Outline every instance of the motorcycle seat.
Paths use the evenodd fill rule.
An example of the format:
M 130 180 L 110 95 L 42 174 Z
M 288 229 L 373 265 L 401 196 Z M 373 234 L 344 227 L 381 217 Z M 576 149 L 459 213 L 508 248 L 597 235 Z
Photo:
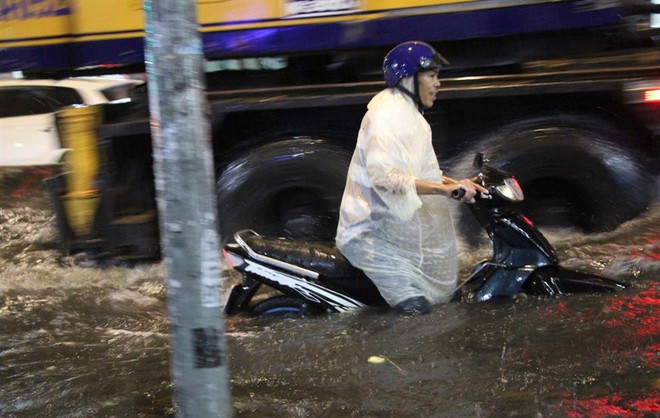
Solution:
M 327 278 L 355 278 L 365 275 L 362 271 L 354 267 L 339 251 L 332 243 L 324 242 L 312 242 L 298 241 L 285 238 L 254 235 L 244 237 L 244 241 L 252 250 L 261 255 L 272 258 L 316 272 Z

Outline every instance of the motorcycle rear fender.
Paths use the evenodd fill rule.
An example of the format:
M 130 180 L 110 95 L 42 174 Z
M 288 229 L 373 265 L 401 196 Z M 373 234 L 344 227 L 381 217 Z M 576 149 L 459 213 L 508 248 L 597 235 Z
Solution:
M 227 315 L 233 315 L 245 311 L 248 305 L 261 285 L 260 282 L 248 276 L 246 276 L 241 284 L 233 286 L 224 308 L 224 313 Z
M 349 296 L 325 286 L 317 281 L 306 277 L 295 275 L 288 271 L 283 271 L 278 269 L 271 265 L 264 265 L 253 260 L 248 260 L 245 270 L 246 274 L 253 275 L 254 279 L 263 283 L 286 294 L 294 294 L 306 300 L 311 304 L 323 311 L 329 311 L 342 312 L 366 306 L 365 304 Z

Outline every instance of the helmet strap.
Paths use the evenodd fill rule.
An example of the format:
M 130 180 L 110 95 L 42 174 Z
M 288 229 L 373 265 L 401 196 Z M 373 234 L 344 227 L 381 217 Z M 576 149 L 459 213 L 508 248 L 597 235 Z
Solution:
M 402 92 L 406 95 L 412 98 L 418 109 L 423 115 L 424 111 L 424 107 L 419 96 L 419 87 L 418 74 L 415 74 L 413 77 L 414 92 L 410 92 L 409 90 L 404 87 L 400 83 L 396 85 L 396 89 Z
M 417 106 L 419 110 L 423 115 L 424 107 L 420 97 L 419 86 L 419 73 L 417 73 L 413 76 L 414 88 L 414 94 Z

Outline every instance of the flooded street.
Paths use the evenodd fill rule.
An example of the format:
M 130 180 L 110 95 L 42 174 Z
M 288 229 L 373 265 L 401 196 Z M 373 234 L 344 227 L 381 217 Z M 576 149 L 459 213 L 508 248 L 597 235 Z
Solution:
M 557 249 L 564 266 L 601 272 L 630 284 L 626 291 L 609 295 L 582 295 L 556 299 L 521 297 L 511 301 L 482 304 L 451 303 L 420 317 L 402 317 L 387 313 L 368 311 L 301 320 L 271 320 L 226 318 L 234 416 L 246 417 L 652 417 L 660 415 L 660 204 L 655 204 L 648 212 L 608 234 L 585 235 L 563 231 L 545 231 Z M 149 417 L 174 416 L 168 360 L 169 338 L 163 264 L 97 266 L 77 257 L 61 257 L 52 215 L 46 201 L 38 197 L 2 200 L 0 217 L 0 417 Z M 461 268 L 464 274 L 490 250 L 482 248 L 475 252 L 462 251 Z M 376 355 L 385 361 L 377 364 L 367 360 Z

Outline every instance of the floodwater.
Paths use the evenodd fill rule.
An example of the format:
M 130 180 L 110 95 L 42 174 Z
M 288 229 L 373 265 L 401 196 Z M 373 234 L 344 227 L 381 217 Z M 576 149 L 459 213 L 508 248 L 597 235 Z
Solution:
M 428 315 L 407 318 L 388 313 L 366 311 L 315 318 L 274 320 L 226 318 L 233 408 L 236 417 L 655 417 L 660 414 L 660 203 L 646 213 L 609 234 L 585 235 L 564 231 L 545 231 L 556 246 L 565 266 L 597 271 L 631 285 L 618 294 L 573 296 L 557 299 L 520 297 L 510 301 L 481 304 L 454 303 L 437 307 Z M 60 257 L 53 217 L 44 198 L 34 196 L 21 199 L 4 199 L 0 213 L 0 417 L 149 417 L 174 416 L 172 383 L 169 372 L 169 336 L 163 263 L 129 267 L 118 265 L 94 265 L 79 257 Z M 461 252 L 461 268 L 464 273 L 488 252 L 488 248 Z M 367 360 L 376 355 L 385 361 L 377 365 Z

